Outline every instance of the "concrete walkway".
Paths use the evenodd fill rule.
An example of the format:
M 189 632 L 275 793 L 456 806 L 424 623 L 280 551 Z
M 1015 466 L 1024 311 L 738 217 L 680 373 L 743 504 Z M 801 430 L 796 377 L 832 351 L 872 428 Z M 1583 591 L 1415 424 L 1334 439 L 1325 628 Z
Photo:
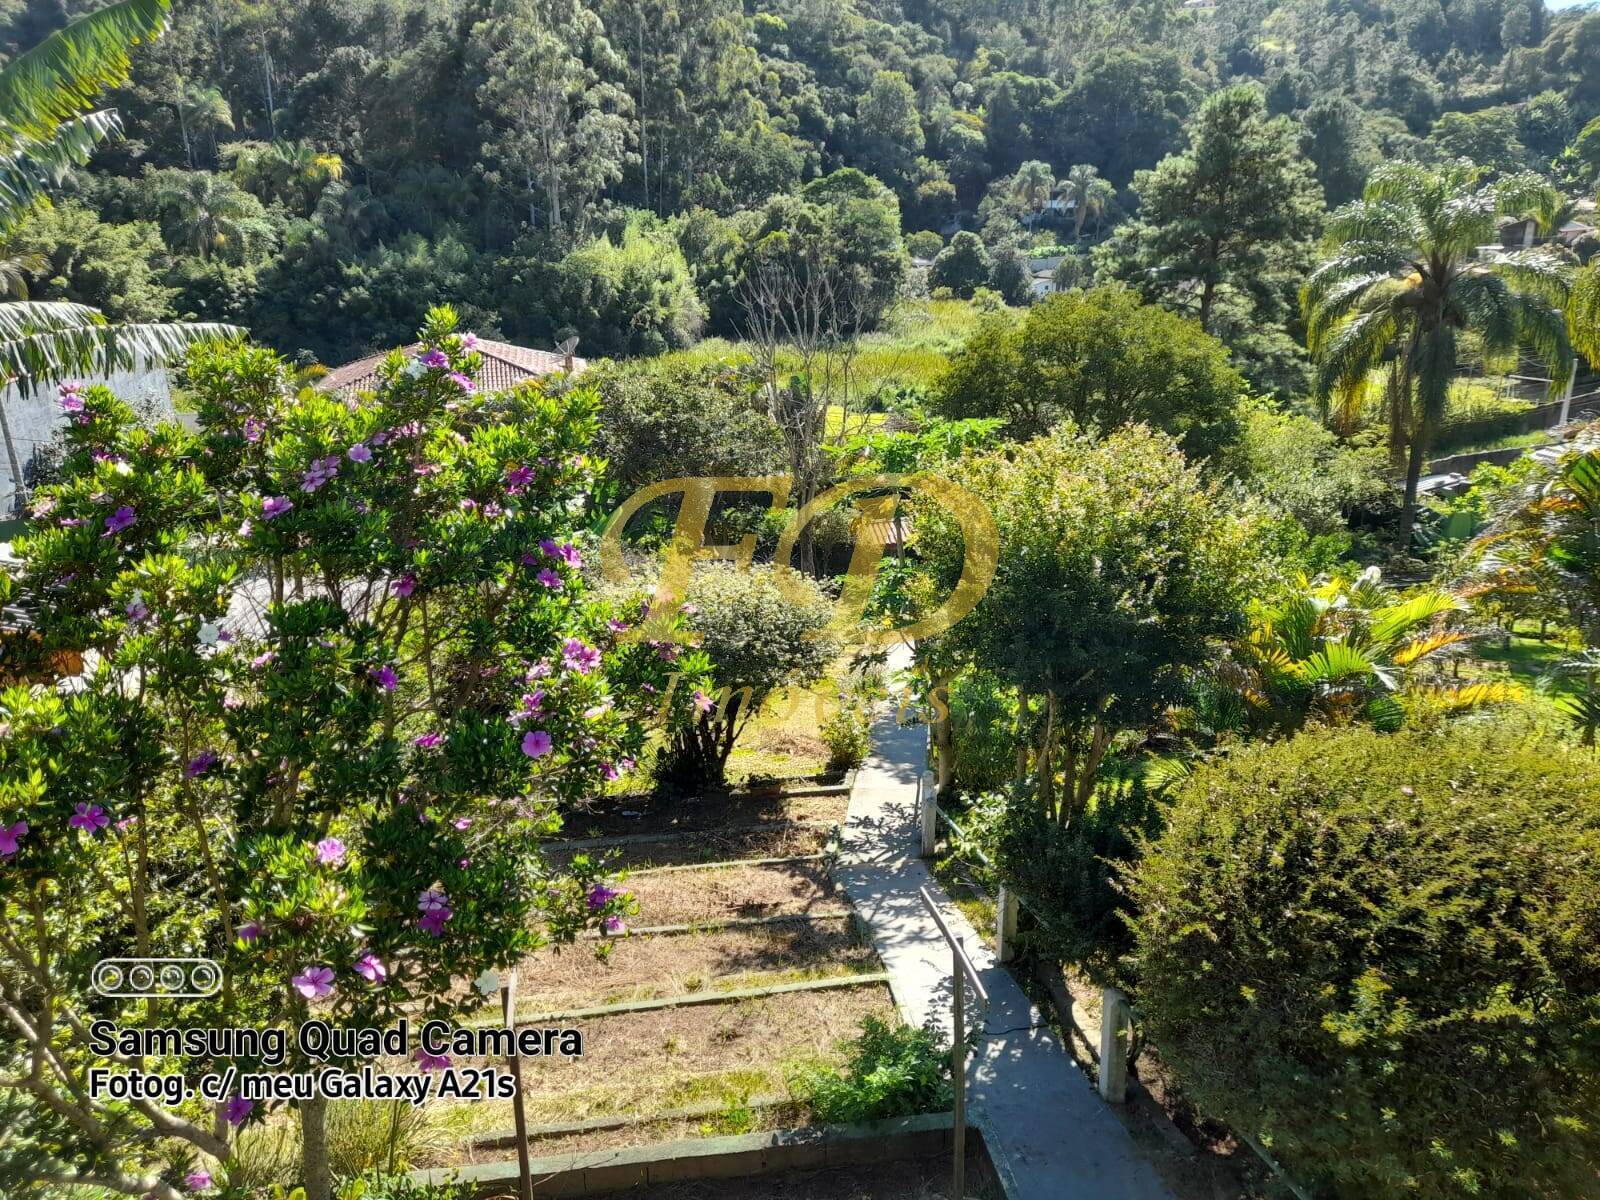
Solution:
M 988 948 L 993 938 L 979 935 L 941 889 L 918 854 L 917 793 L 925 758 L 926 732 L 923 726 L 898 727 L 892 707 L 873 725 L 874 751 L 855 779 L 836 876 L 866 924 L 891 979 L 891 989 L 904 1020 L 920 1026 L 933 1016 L 949 1033 L 952 961 L 945 943 L 920 901 L 918 889 L 925 885 L 942 902 L 943 914 L 979 969 L 991 999 L 982 1040 L 969 1063 L 969 1108 L 1012 1200 L 1172 1200 L 1153 1167 L 1139 1156 L 1127 1131 L 1101 1101 L 1038 1010 Z M 897 653 L 890 665 L 906 665 Z

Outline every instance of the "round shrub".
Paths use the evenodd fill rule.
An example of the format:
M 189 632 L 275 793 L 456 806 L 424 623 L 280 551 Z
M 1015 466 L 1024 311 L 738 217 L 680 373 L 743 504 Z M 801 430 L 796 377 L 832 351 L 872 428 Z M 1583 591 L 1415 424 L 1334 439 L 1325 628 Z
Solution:
M 1201 1108 L 1266 1144 L 1301 1182 L 1324 1195 L 1344 1198 L 1593 1197 L 1600 1191 L 1600 884 L 1600 763 L 1516 731 L 1475 723 L 1393 736 L 1360 729 L 1317 733 L 1246 751 L 1199 771 L 1179 790 L 1165 829 L 1127 876 L 1134 903 L 1138 1000 L 1149 1036 Z

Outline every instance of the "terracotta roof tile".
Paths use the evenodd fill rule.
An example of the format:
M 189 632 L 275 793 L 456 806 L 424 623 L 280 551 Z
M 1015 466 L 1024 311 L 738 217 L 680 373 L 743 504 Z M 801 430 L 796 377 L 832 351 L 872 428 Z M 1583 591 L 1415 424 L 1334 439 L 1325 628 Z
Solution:
M 502 391 L 528 379 L 541 377 L 565 370 L 565 360 L 561 354 L 480 338 L 475 348 L 483 360 L 477 382 L 484 391 Z M 331 370 L 315 384 L 319 390 L 347 395 L 374 389 L 378 370 L 388 351 L 367 356 Z M 580 373 L 588 366 L 585 359 L 573 356 L 573 373 Z M 402 348 L 409 355 L 419 351 L 419 343 Z

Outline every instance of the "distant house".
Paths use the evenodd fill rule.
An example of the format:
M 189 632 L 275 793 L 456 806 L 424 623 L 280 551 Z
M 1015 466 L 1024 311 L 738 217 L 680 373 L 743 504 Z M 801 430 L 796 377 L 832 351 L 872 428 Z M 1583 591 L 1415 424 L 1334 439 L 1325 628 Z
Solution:
M 483 360 L 477 380 L 479 387 L 486 391 L 502 391 L 530 379 L 542 378 L 557 373 L 578 374 L 587 368 L 586 360 L 571 354 L 539 350 L 508 343 L 479 338 L 474 348 Z M 389 352 L 366 356 L 330 371 L 314 384 L 320 390 L 348 397 L 376 389 L 379 367 Z M 404 347 L 405 354 L 414 354 L 421 349 L 420 343 Z
M 1499 225 L 1500 247 L 1507 249 L 1524 249 L 1548 242 L 1554 242 L 1569 248 L 1575 247 L 1577 243 L 1596 234 L 1594 215 L 1591 211 L 1587 216 L 1576 214 L 1549 238 L 1539 236 L 1536 222 L 1531 218 L 1508 219 Z
M 36 459 L 64 428 L 66 419 L 59 405 L 56 385 L 57 381 L 41 381 L 29 392 L 12 383 L 0 390 L 0 442 L 4 442 L 0 463 L 0 521 L 19 519 Z M 175 416 L 165 368 L 150 364 L 98 376 L 78 376 L 86 385 L 104 385 L 146 420 L 171 419 Z

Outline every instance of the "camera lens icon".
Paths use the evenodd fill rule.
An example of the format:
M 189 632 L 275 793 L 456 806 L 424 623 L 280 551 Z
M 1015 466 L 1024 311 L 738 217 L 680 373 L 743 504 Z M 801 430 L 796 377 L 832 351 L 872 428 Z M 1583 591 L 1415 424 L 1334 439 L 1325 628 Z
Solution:
M 117 998 L 202 998 L 218 992 L 221 981 L 221 970 L 213 960 L 200 958 L 121 958 L 101 960 L 91 972 L 91 986 L 100 995 Z

